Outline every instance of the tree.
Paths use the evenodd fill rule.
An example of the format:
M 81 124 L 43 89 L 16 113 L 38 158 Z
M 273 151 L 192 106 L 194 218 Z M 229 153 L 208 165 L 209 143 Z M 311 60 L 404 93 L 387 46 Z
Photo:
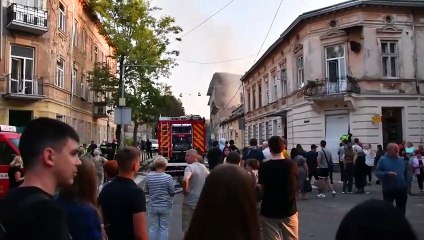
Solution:
M 110 78 L 104 75 L 100 75 L 93 70 L 90 85 L 92 86 L 113 91 L 113 100 L 115 107 L 121 90 L 120 86 L 123 86 L 127 96 L 127 106 L 132 107 L 132 119 L 134 123 L 134 132 L 137 132 L 138 124 L 154 120 L 151 117 L 157 115 L 157 111 L 161 104 L 159 94 L 154 83 L 160 76 L 168 77 L 170 74 L 170 69 L 176 66 L 174 57 L 178 56 L 179 52 L 174 50 L 168 50 L 167 47 L 170 43 L 170 37 L 179 33 L 183 30 L 175 24 L 175 19 L 169 16 L 164 16 L 160 18 L 156 18 L 152 16 L 153 12 L 161 10 L 155 7 L 150 7 L 148 1 L 136 0 L 91 0 L 90 4 L 100 22 L 99 26 L 101 34 L 109 40 L 109 44 L 114 48 L 114 57 L 118 63 L 119 85 L 109 88 L 109 84 Z M 116 136 L 120 138 L 120 126 L 118 126 Z

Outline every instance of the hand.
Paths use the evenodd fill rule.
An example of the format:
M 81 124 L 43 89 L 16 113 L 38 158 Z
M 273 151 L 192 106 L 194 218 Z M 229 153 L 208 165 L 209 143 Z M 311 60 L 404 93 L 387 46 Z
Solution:
M 306 177 L 306 181 L 309 181 L 311 179 L 307 178 Z
M 392 171 L 388 172 L 387 171 L 388 176 L 395 176 L 398 174 L 395 172 L 390 172 Z

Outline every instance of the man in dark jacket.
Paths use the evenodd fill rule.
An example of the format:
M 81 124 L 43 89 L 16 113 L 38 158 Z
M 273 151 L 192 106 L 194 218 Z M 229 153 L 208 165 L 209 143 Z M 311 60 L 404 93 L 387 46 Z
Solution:
M 222 164 L 223 162 L 223 154 L 219 148 L 219 144 L 218 141 L 213 141 L 212 145 L 212 149 L 209 150 L 207 154 L 208 163 L 209 165 L 209 169 L 211 170 L 219 164 Z
M 244 152 L 243 153 L 241 166 L 245 166 L 245 162 L 249 159 L 257 159 L 261 164 L 265 157 L 261 149 L 257 146 L 258 144 L 258 143 L 257 139 L 253 138 L 252 138 L 249 143 L 250 143 L 250 147 Z

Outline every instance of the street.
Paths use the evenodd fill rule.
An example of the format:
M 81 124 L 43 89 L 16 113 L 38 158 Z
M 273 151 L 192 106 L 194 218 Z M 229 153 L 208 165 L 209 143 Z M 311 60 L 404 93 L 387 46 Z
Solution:
M 329 197 L 330 193 L 325 199 L 320 199 L 316 198 L 316 190 L 308 196 L 308 200 L 304 200 L 298 201 L 300 240 L 327 240 L 334 239 L 340 222 L 348 211 L 357 204 L 365 200 L 373 198 L 378 199 L 382 199 L 381 190 L 381 185 L 374 185 L 366 187 L 366 191 L 371 192 L 368 194 L 344 194 L 340 194 L 342 183 L 337 183 L 334 188 L 338 193 L 335 198 Z M 424 240 L 424 219 L 423 215 L 424 211 L 424 196 L 412 196 L 408 198 L 407 209 L 407 218 L 415 231 L 418 239 Z M 183 236 L 181 230 L 181 214 L 182 194 L 175 195 L 172 215 L 170 221 L 170 240 L 181 240 Z M 413 192 L 417 192 L 416 182 L 413 182 Z

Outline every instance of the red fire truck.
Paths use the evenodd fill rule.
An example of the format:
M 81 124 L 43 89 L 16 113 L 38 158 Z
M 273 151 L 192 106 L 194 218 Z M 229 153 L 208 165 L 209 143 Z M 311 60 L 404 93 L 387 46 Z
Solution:
M 186 151 L 190 149 L 197 149 L 203 157 L 206 152 L 206 142 L 205 119 L 197 115 L 187 115 L 189 116 L 173 117 L 159 117 L 157 128 L 158 148 L 158 154 L 163 156 L 169 160 L 166 172 L 174 176 L 183 174 L 186 165 L 185 156 Z
M 20 155 L 18 147 L 21 134 L 16 133 L 16 127 L 12 126 L 0 125 L 0 198 L 3 198 L 9 189 L 9 181 L 8 174 L 9 166 L 15 156 Z

